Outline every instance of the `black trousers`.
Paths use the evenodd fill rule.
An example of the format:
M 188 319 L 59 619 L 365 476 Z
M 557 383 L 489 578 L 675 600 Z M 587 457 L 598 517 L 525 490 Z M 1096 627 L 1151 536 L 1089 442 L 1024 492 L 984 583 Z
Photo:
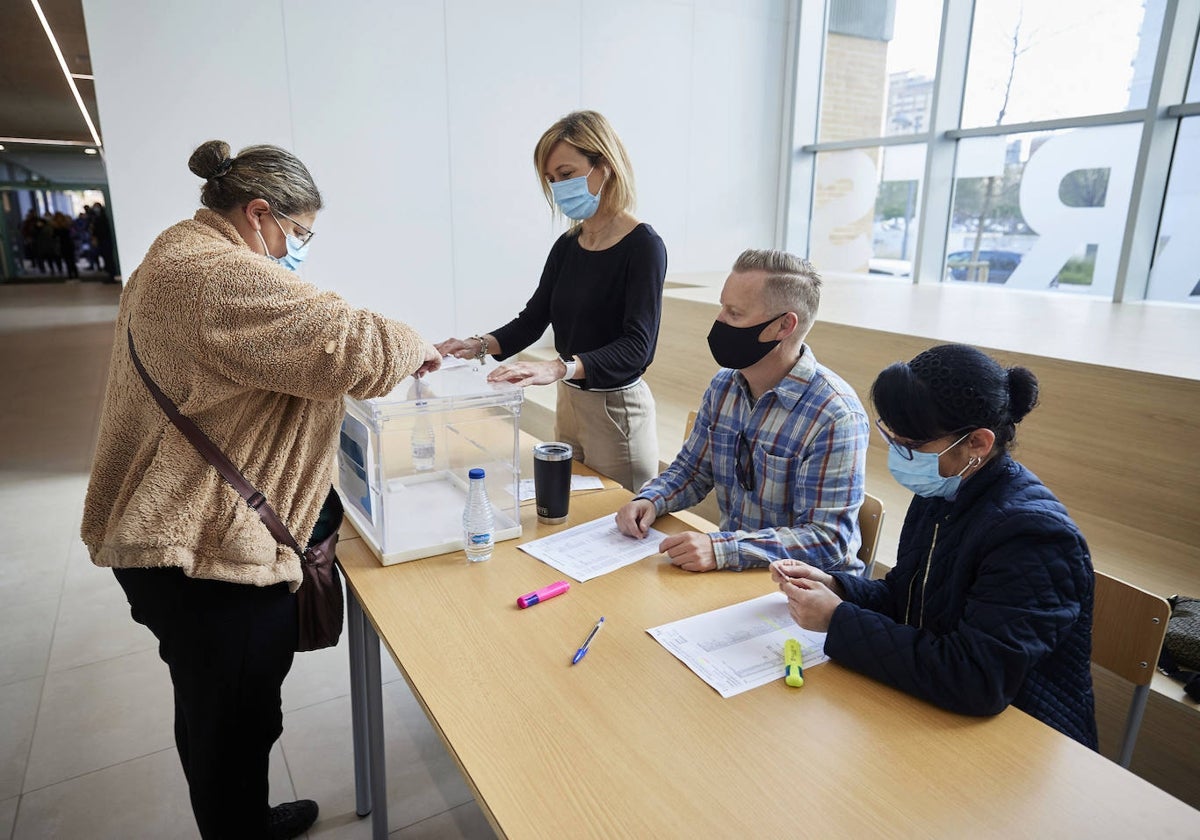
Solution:
M 296 598 L 284 584 L 262 587 L 188 578 L 180 568 L 150 569 L 114 569 L 115 575 L 126 593 L 134 620 L 148 627 L 159 640 L 159 655 L 170 668 L 175 698 L 175 738 L 199 831 L 205 840 L 267 837 L 269 820 L 268 783 L 269 752 L 282 731 L 281 685 L 291 666 L 298 634 Z

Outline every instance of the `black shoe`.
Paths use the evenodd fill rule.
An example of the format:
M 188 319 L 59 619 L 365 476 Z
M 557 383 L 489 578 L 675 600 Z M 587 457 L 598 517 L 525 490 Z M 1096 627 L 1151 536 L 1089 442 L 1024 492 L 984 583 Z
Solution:
M 269 825 L 269 837 L 273 840 L 288 840 L 297 837 L 307 831 L 316 821 L 319 811 L 317 803 L 312 800 L 305 799 L 279 805 L 272 808 L 270 812 Z

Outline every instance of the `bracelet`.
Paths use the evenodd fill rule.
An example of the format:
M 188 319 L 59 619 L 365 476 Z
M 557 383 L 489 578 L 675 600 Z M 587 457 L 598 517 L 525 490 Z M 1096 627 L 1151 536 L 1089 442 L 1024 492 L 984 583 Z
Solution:
M 487 355 L 487 341 L 482 335 L 476 335 L 471 337 L 474 340 L 478 341 L 480 346 L 476 356 L 477 361 L 483 362 Z

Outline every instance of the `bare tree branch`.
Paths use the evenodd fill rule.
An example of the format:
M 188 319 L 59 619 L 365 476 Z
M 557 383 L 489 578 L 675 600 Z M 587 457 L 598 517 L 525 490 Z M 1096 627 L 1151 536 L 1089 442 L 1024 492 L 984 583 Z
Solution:
M 1029 49 L 1028 45 L 1022 46 L 1023 2 L 1019 8 L 1017 20 L 1011 37 L 1010 65 L 1002 101 L 995 125 L 1002 125 L 1007 111 L 1013 86 L 1018 58 Z M 979 269 L 979 256 L 981 249 L 983 232 L 995 198 L 997 176 L 989 176 L 986 181 L 982 203 L 977 223 L 971 258 L 971 263 L 975 264 L 970 266 L 966 276 L 972 278 L 977 278 Z

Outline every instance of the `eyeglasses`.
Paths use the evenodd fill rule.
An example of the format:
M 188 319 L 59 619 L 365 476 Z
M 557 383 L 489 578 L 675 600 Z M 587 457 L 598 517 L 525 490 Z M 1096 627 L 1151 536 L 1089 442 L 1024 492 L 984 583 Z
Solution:
M 281 217 L 290 222 L 303 232 L 297 237 L 301 240 L 301 245 L 307 245 L 310 240 L 316 235 L 314 231 L 283 213 L 272 211 L 276 217 Z
M 754 490 L 753 456 L 752 446 L 746 437 L 743 431 L 739 431 L 736 439 L 735 456 L 735 473 L 739 486 L 744 490 L 750 492 Z
M 963 436 L 941 453 L 937 453 L 940 455 L 957 445 L 971 432 L 980 427 L 972 426 L 962 427 L 926 440 L 909 443 L 901 443 L 884 425 L 881 418 L 877 418 L 875 422 L 876 427 L 886 442 L 905 460 L 914 460 L 914 451 L 928 444 L 945 437 L 962 434 Z

